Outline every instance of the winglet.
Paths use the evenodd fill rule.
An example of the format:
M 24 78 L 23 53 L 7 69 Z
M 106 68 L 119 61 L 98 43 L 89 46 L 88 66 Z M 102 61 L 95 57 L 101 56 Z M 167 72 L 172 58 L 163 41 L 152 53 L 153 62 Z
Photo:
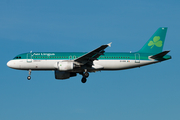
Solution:
M 108 47 L 111 47 L 112 42 L 106 45 L 110 46 Z

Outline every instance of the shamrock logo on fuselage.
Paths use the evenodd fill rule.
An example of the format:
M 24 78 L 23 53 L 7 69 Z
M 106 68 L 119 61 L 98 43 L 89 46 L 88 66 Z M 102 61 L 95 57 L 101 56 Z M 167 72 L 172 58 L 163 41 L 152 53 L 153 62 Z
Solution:
M 160 40 L 160 36 L 155 36 L 153 39 L 153 41 L 150 41 L 148 44 L 148 46 L 151 46 L 151 50 L 154 46 L 154 45 L 158 47 L 161 47 L 162 45 L 162 41 Z

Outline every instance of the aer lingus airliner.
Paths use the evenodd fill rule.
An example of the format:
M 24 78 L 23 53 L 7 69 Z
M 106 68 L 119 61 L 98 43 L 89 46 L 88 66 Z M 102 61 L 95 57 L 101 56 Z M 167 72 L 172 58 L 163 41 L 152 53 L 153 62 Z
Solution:
M 7 63 L 7 66 L 14 69 L 24 70 L 28 70 L 30 75 L 26 78 L 29 80 L 31 79 L 31 71 L 34 70 L 54 70 L 56 80 L 57 79 L 67 79 L 76 76 L 78 72 L 82 77 L 82 83 L 84 83 L 88 80 L 86 79 L 89 75 L 89 72 L 93 72 L 107 70 L 121 70 L 139 67 L 164 61 L 172 58 L 171 57 L 171 56 L 166 54 L 171 51 L 162 51 L 165 39 L 167 28 L 165 27 L 160 27 L 152 36 L 140 50 L 136 52 L 128 52 L 124 53 L 120 52 L 105 52 L 105 49 L 109 46 L 111 46 L 111 43 L 99 47 L 90 52 L 86 53 L 80 52 L 33 52 L 20 54 L 16 56 L 11 60 Z

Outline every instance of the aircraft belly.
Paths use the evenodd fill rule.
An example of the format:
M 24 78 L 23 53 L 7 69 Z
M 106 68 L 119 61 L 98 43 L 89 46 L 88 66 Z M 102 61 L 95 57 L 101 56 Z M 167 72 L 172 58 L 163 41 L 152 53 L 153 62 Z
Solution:
M 37 69 L 46 69 L 44 70 L 48 69 L 47 70 L 51 69 L 54 70 L 55 68 L 54 64 L 58 61 L 56 60 L 42 60 L 39 62 L 34 62 L 33 68 L 34 67 Z
M 95 66 L 91 66 L 96 70 L 116 70 L 127 69 L 131 68 L 138 67 L 149 64 L 155 63 L 158 61 L 143 60 L 139 60 L 141 61 L 137 63 L 135 60 L 98 60 L 94 61 L 94 63 Z M 27 62 L 27 60 L 25 59 L 23 60 L 13 60 L 14 64 L 14 69 L 29 70 L 29 69 L 34 70 L 53 70 L 57 69 L 56 64 L 58 61 L 62 61 L 60 60 L 32 60 L 32 62 Z M 82 70 L 81 68 L 80 70 Z
M 32 62 L 27 62 L 27 60 L 21 60 L 21 62 L 18 60 L 16 60 L 16 62 L 17 66 L 20 66 L 15 68 L 17 69 L 28 70 L 28 69 L 37 70 L 54 70 L 55 68 L 54 64 L 58 61 L 56 60 L 32 60 Z
M 96 64 L 100 65 L 104 67 L 104 70 L 118 70 L 131 68 L 138 67 L 149 64 L 155 63 L 157 61 L 142 60 L 138 63 L 135 62 L 135 60 L 100 60 L 98 61 L 94 61 L 94 64 Z

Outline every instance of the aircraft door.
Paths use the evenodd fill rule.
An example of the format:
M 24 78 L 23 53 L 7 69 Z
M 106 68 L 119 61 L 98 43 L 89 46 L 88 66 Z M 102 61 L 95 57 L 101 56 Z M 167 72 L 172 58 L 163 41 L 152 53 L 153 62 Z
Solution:
M 140 63 L 140 54 L 139 53 L 135 53 L 135 63 Z
M 32 62 L 32 53 L 28 53 L 27 56 L 27 61 L 28 63 Z

